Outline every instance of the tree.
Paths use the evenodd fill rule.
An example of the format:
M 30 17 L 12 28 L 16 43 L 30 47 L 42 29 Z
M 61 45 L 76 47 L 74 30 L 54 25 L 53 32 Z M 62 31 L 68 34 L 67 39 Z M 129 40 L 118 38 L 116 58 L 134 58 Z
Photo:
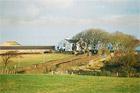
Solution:
M 110 42 L 112 45 L 114 50 L 120 50 L 125 52 L 126 51 L 132 50 L 139 42 L 140 41 L 133 36 L 126 34 L 125 34 L 121 32 L 117 31 L 113 33 L 109 33 L 101 29 L 90 29 L 86 30 L 82 32 L 79 33 L 73 37 L 73 39 L 78 40 L 80 40 L 81 37 L 83 40 L 84 41 L 88 44 L 86 45 L 91 45 L 93 48 L 95 44 L 96 46 L 100 40 L 101 44 L 102 42 L 102 45 L 105 45 L 102 47 L 106 48 L 106 47 Z
M 108 42 L 109 34 L 109 33 L 103 30 L 99 29 L 88 29 L 88 30 L 81 32 L 73 37 L 73 39 L 80 40 L 81 37 L 83 40 L 84 41 L 88 44 L 89 44 L 93 45 L 98 43 L 98 41 L 100 41 L 106 43 Z
M 2 60 L 1 62 L 3 63 L 5 68 L 7 68 L 7 65 L 11 62 L 13 61 L 11 59 L 19 56 L 19 54 L 15 51 L 9 51 L 7 52 L 6 52 L 0 55 Z
M 123 32 L 116 31 L 116 32 L 111 34 L 110 38 L 110 42 L 115 45 L 113 46 L 117 48 L 117 49 L 121 49 L 122 51 L 126 50 L 124 51 L 128 51 L 132 49 L 138 44 L 138 40 L 133 36 L 127 34 L 121 33 Z

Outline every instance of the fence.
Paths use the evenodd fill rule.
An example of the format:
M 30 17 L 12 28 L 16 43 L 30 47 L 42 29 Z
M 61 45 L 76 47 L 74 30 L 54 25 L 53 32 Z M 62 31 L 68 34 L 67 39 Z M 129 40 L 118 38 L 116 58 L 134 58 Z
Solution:
M 16 70 L 15 69 L 11 70 L 6 69 L 2 69 L 1 71 L 0 69 L 0 74 L 16 74 Z

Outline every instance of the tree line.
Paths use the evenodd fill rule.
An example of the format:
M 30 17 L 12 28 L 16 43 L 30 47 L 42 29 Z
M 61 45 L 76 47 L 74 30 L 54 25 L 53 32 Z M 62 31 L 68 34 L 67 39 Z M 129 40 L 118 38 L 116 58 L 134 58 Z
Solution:
M 73 39 L 78 40 L 81 38 L 89 45 L 87 46 L 91 45 L 93 47 L 99 43 L 99 40 L 102 44 L 103 48 L 106 48 L 109 43 L 112 44 L 112 45 L 114 52 L 113 52 L 115 55 L 111 60 L 107 61 L 104 62 L 104 66 L 105 67 L 101 68 L 101 72 L 97 73 L 100 75 L 122 76 L 126 76 L 130 77 L 132 76 L 136 76 L 140 77 L 140 54 L 137 54 L 136 56 L 134 48 L 138 45 L 140 44 L 140 40 L 131 35 L 125 34 L 121 32 L 117 31 L 113 33 L 110 33 L 100 29 L 89 29 L 79 33 L 73 37 Z M 92 72 L 94 74 L 98 72 Z
M 117 31 L 113 33 L 110 33 L 100 29 L 90 29 L 86 30 L 77 34 L 78 35 L 73 36 L 73 39 L 78 40 L 81 38 L 89 45 L 95 46 L 94 45 L 98 44 L 99 41 L 103 43 L 104 46 L 107 46 L 108 43 L 111 43 L 115 49 L 129 50 L 130 49 L 134 48 L 139 42 L 139 40 L 134 37 L 134 36 L 122 33 L 122 32 Z

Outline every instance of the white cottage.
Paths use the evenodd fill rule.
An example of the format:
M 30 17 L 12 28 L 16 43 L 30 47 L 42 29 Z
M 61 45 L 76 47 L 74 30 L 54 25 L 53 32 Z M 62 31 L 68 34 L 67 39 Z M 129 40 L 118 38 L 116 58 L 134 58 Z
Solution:
M 79 40 L 68 39 L 64 39 L 66 40 L 62 40 L 56 47 L 56 50 L 61 51 L 72 51 L 76 49 L 76 44 L 78 41 Z

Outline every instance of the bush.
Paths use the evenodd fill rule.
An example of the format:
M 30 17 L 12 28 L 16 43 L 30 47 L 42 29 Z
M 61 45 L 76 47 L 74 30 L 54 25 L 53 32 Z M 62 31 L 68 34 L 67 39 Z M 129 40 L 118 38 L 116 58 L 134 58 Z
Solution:
M 103 73 L 105 71 L 109 71 L 113 74 L 117 73 L 116 74 L 116 76 L 126 76 L 131 77 L 135 76 L 135 74 L 137 73 L 136 77 L 137 76 L 139 76 L 138 73 L 140 73 L 140 66 L 139 57 L 136 55 L 133 54 L 135 53 L 129 52 L 127 53 L 123 56 L 113 58 L 110 62 L 106 62 L 103 68 L 102 69 Z

